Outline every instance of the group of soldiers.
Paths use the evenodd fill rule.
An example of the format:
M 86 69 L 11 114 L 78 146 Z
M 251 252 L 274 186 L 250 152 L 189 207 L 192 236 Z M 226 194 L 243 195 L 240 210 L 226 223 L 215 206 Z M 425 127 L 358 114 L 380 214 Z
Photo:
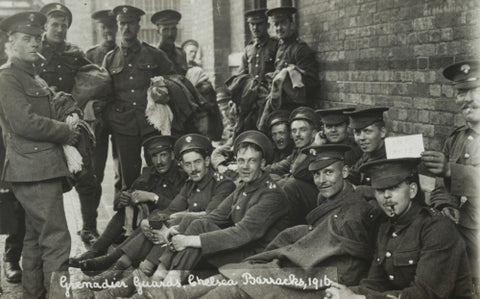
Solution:
M 143 10 L 126 4 L 92 14 L 104 42 L 84 52 L 65 40 L 72 21 L 72 12 L 61 3 L 50 3 L 37 12 L 22 12 L 0 22 L 0 29 L 8 34 L 8 61 L 0 68 L 0 121 L 4 145 L 1 198 L 16 203 L 13 224 L 0 230 L 7 233 L 4 271 L 9 282 L 21 281 L 25 298 L 62 297 L 67 293 L 59 286 L 71 267 L 79 267 L 86 276 L 82 283 L 95 291 L 96 298 L 258 298 L 267 293 L 276 298 L 308 297 L 343 298 L 477 298 L 479 285 L 478 230 L 480 100 L 480 61 L 467 61 L 448 66 L 442 74 L 457 87 L 456 101 L 467 123 L 453 131 L 441 152 L 426 150 L 417 158 L 387 158 L 384 139 L 388 134 L 383 114 L 390 108 L 335 107 L 313 110 L 313 101 L 318 85 L 318 68 L 314 51 L 298 38 L 293 7 L 259 8 L 244 13 L 253 38 L 246 46 L 239 71 L 225 82 L 225 89 L 217 95 L 218 105 L 227 100 L 233 109 L 221 116 L 235 119 L 233 133 L 220 147 L 212 147 L 212 136 L 186 124 L 181 131 L 172 125 L 172 134 L 161 133 L 146 117 L 147 98 L 151 98 L 151 79 L 161 75 L 186 89 L 205 96 L 214 89 L 193 57 L 200 45 L 191 39 L 181 48 L 174 46 L 181 13 L 168 9 L 153 14 L 151 21 L 157 26 L 161 44 L 157 48 L 137 39 Z M 118 181 L 113 201 L 115 213 L 103 232 L 98 234 L 96 220 L 110 136 L 117 162 Z M 75 92 L 79 73 L 94 64 L 101 66 L 111 80 L 112 94 L 99 98 L 69 102 Z M 70 257 L 70 238 L 63 206 L 63 194 L 74 186 L 80 198 L 83 227 L 79 234 L 89 249 L 79 256 Z M 292 275 L 308 282 L 327 276 L 334 282 L 324 286 L 271 283 L 257 285 L 244 279 L 245 273 L 258 278 L 287 281 Z M 419 182 L 419 170 L 437 178 L 437 184 L 426 200 L 425 189 Z M 68 163 L 70 146 L 81 152 L 82 170 L 73 174 Z M 157 101 L 170 107 L 176 120 L 179 100 L 171 92 L 169 100 Z M 235 282 L 231 284 L 192 284 L 198 279 Z M 269 17 L 277 37 L 269 37 Z M 142 149 L 147 166 L 142 169 Z

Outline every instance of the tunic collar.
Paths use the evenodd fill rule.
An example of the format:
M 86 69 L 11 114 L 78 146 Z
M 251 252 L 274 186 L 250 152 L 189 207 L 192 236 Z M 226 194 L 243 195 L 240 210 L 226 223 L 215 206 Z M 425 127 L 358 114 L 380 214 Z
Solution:
M 37 73 L 33 63 L 28 62 L 21 60 L 17 58 L 11 58 L 10 61 L 12 65 L 13 66 L 33 76 L 35 76 Z
M 200 181 L 195 184 L 198 189 L 202 190 L 209 184 L 212 179 L 213 181 L 213 172 L 212 168 L 209 168 L 207 172 L 204 177 Z
M 258 39 L 254 39 L 254 46 L 258 48 L 263 47 L 266 43 L 267 45 L 268 39 L 269 41 L 269 36 L 267 35 Z
M 415 219 L 420 212 L 422 208 L 422 207 L 414 198 L 411 203 L 411 205 L 409 209 L 401 215 L 399 217 L 389 218 L 390 226 L 391 224 L 391 229 L 397 234 L 409 226 Z
M 252 182 L 244 183 L 246 182 L 241 182 L 240 188 L 243 188 L 244 192 L 249 193 L 250 193 L 258 189 L 271 178 L 268 172 L 262 171 L 262 172 L 261 176 Z
M 104 41 L 101 45 L 101 46 L 109 51 L 114 49 L 116 45 L 115 41 Z
M 136 53 L 140 50 L 141 46 L 141 44 L 139 40 L 137 39 L 129 46 L 125 45 L 127 44 L 122 43 L 121 45 L 121 49 L 124 55 L 124 56 L 128 56 L 132 54 Z

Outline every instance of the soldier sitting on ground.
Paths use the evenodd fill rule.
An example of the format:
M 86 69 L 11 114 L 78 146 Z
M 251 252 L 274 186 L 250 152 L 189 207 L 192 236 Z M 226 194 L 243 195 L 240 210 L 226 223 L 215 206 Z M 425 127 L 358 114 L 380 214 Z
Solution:
M 380 226 L 373 260 L 367 278 L 363 279 L 358 287 L 348 288 L 341 284 L 334 283 L 326 292 L 325 298 L 469 298 L 473 296 L 470 269 L 464 243 L 452 222 L 435 209 L 426 207 L 423 201 L 423 194 L 419 187 L 417 169 L 420 158 L 404 158 L 402 159 L 383 159 L 366 163 L 359 169 L 371 177 L 371 185 L 374 190 L 377 202 L 389 219 Z

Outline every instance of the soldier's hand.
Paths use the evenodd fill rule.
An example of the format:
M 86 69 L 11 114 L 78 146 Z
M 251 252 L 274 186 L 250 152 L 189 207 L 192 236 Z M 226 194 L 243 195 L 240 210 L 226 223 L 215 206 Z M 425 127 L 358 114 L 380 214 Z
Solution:
M 442 214 L 446 216 L 452 220 L 455 224 L 458 224 L 460 219 L 460 213 L 458 209 L 451 207 L 446 207 L 441 210 Z
M 131 193 L 132 202 L 135 204 L 152 201 L 156 194 L 154 193 L 140 190 L 136 190 Z
M 67 140 L 65 144 L 73 146 L 75 146 L 78 142 L 80 135 L 80 130 L 77 128 L 72 128 L 74 129 L 70 129 L 70 133 Z
M 152 235 L 150 225 L 148 219 L 143 219 L 140 224 L 140 228 L 141 228 L 143 234 L 150 240 L 151 240 Z
M 421 154 L 421 159 L 428 171 L 438 176 L 445 177 L 450 177 L 451 173 L 450 167 L 447 160 L 445 156 L 442 152 L 434 151 L 426 151 Z
M 126 191 L 121 191 L 119 197 L 119 202 L 118 207 L 124 207 L 130 205 L 131 200 L 131 196 L 130 192 Z
M 178 225 L 174 225 L 176 226 L 172 226 L 168 229 L 167 238 L 167 239 L 171 237 L 172 236 L 180 234 L 179 229 L 178 231 L 179 227 Z
M 193 236 L 188 236 L 179 234 L 172 237 L 171 242 L 174 247 L 176 251 L 182 251 L 186 249 L 186 248 L 190 246 L 189 238 Z
M 332 283 L 331 287 L 330 287 L 325 290 L 325 294 L 324 299 L 330 299 L 328 298 L 337 299 L 348 298 L 352 299 L 357 298 L 365 298 L 365 296 L 356 294 L 347 287 L 344 285 L 333 282 Z
M 80 119 L 77 113 L 73 113 L 69 115 L 66 118 L 65 122 L 69 125 L 70 129 L 75 129 L 77 126 L 80 120 Z

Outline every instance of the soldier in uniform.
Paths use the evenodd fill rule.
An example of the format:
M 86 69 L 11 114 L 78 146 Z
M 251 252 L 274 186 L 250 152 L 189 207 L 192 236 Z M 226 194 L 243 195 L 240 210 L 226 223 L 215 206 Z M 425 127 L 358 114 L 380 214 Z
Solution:
M 175 70 L 178 74 L 185 75 L 187 71 L 188 67 L 187 68 L 186 54 L 182 48 L 176 46 L 175 42 L 177 35 L 177 25 L 181 18 L 181 14 L 174 10 L 162 10 L 152 15 L 151 20 L 152 23 L 157 26 L 157 29 L 160 36 L 160 42 L 158 48 L 164 51 L 167 55 L 171 62 L 174 64 Z
M 370 185 L 370 177 L 361 174 L 359 170 L 362 165 L 367 162 L 386 158 L 384 139 L 387 133 L 385 123 L 383 117 L 383 112 L 389 109 L 385 107 L 376 107 L 374 108 L 361 109 L 344 113 L 350 117 L 350 127 L 353 129 L 355 142 L 359 146 L 363 153 L 359 159 L 355 163 L 350 170 L 349 181 L 355 185 Z
M 299 40 L 296 25 L 293 19 L 293 15 L 297 10 L 293 7 L 278 7 L 267 10 L 266 15 L 270 17 L 276 33 L 279 39 L 279 44 L 274 64 L 277 73 L 283 69 L 293 65 L 302 70 L 302 81 L 305 86 L 305 95 L 303 99 L 297 98 L 291 98 L 282 102 L 282 109 L 291 110 L 302 105 L 313 106 L 313 102 L 318 84 L 318 65 L 315 58 L 315 52 L 304 42 Z
M 274 71 L 274 60 L 278 44 L 278 40 L 269 36 L 268 32 L 269 26 L 268 19 L 265 14 L 266 8 L 261 8 L 245 12 L 246 20 L 253 38 L 245 47 L 238 73 L 230 78 L 226 83 L 232 91 L 234 101 L 237 105 L 238 111 L 238 122 L 235 130 L 236 136 L 243 131 L 248 130 L 257 129 L 257 122 L 264 108 L 265 103 L 269 88 L 265 75 Z M 238 85 L 238 89 L 230 87 Z
M 134 181 L 130 190 L 117 193 L 115 199 L 114 208 L 117 212 L 109 222 L 105 230 L 88 251 L 78 257 L 70 259 L 70 266 L 77 267 L 81 267 L 84 271 L 103 270 L 117 260 L 121 253 L 104 258 L 93 260 L 92 259 L 106 254 L 109 247 L 113 242 L 119 238 L 124 231 L 123 227 L 125 223 L 125 206 L 136 206 L 145 202 L 150 210 L 167 208 L 178 193 L 181 187 L 187 178 L 186 173 L 177 165 L 174 154 L 173 147 L 175 140 L 172 136 L 164 136 L 154 135 L 144 140 L 143 145 L 148 152 L 152 157 L 153 165 L 144 168 L 141 175 Z
M 139 270 L 150 277 L 159 263 L 158 259 L 165 250 L 165 242 L 161 232 L 172 226 L 181 222 L 183 217 L 198 217 L 206 215 L 215 209 L 235 188 L 235 184 L 225 177 L 213 171 L 210 164 L 211 142 L 207 137 L 197 134 L 188 134 L 179 138 L 174 147 L 175 153 L 189 177 L 181 187 L 179 192 L 166 209 L 159 209 L 152 211 L 148 218 L 142 221 L 141 228 L 143 233 L 117 247 L 123 255 L 118 260 L 109 270 L 94 278 L 96 282 L 101 282 L 105 280 L 112 281 L 117 280 L 130 265 L 139 265 Z M 120 293 L 113 290 L 103 292 L 113 298 L 120 296 L 124 297 L 131 294 L 135 289 L 131 275 L 124 278 L 124 282 L 128 285 L 129 289 L 119 289 Z M 163 219 L 164 226 L 161 231 L 158 227 L 154 230 L 150 226 L 154 219 Z
M 283 110 L 276 110 L 268 115 L 267 120 L 267 133 L 270 137 L 272 141 L 275 148 L 273 156 L 272 163 L 278 162 L 284 159 L 292 153 L 294 146 L 294 144 L 290 134 L 290 130 L 289 117 L 290 112 Z
M 183 42 L 181 46 L 186 55 L 187 68 L 188 67 L 189 68 L 197 66 L 200 67 L 199 63 L 197 63 L 196 59 L 199 48 L 199 43 L 195 40 L 190 39 Z
M 64 158 L 62 144 L 75 144 L 79 135 L 78 130 L 72 126 L 54 119 L 51 111 L 49 90 L 46 82 L 38 76 L 33 64 L 39 59 L 38 53 L 41 45 L 41 36 L 46 19 L 43 14 L 36 12 L 26 12 L 16 14 L 2 21 L 0 29 L 8 33 L 10 45 L 8 63 L 3 65 L 0 71 L 0 106 L 1 110 L 0 121 L 6 148 L 5 166 L 2 179 L 10 183 L 14 194 L 25 210 L 26 229 L 22 254 L 22 281 L 24 298 L 39 298 L 46 295 L 49 290 L 52 298 L 58 298 L 50 288 L 59 283 L 58 277 L 51 280 L 52 273 L 59 271 L 67 271 L 71 242 L 64 211 L 63 200 L 63 192 L 70 190 L 71 186 L 67 178 L 70 174 Z
M 351 150 L 345 153 L 345 163 L 349 166 L 353 166 L 357 160 L 361 157 L 363 153 L 359 146 L 355 142 L 354 138 L 350 137 L 348 131 L 349 121 L 349 117 L 342 112 L 354 111 L 354 108 L 330 108 L 328 109 L 319 109 L 315 111 L 320 118 L 323 128 L 323 135 L 316 134 L 322 139 L 318 141 L 322 144 L 345 144 L 350 146 Z
M 58 91 L 70 93 L 72 92 L 76 74 L 82 66 L 90 63 L 83 52 L 76 46 L 67 42 L 66 41 L 67 32 L 72 22 L 72 15 L 70 10 L 64 5 L 57 3 L 50 3 L 41 8 L 40 12 L 47 16 L 46 31 L 42 44 L 41 54 L 45 57 L 46 61 L 39 61 L 36 66 L 40 68 L 40 76 L 46 81 L 49 86 L 54 88 Z M 86 145 L 86 148 L 81 150 L 87 153 L 88 158 L 83 161 L 83 170 L 81 174 L 76 177 L 76 183 L 75 187 L 80 199 L 83 227 L 79 233 L 83 242 L 89 245 L 95 241 L 98 236 L 96 225 L 97 211 L 100 199 L 98 195 L 99 189 L 99 185 L 95 176 L 93 161 L 93 141 L 88 140 L 78 143 Z
M 456 101 L 464 117 L 466 124 L 455 129 L 450 137 L 446 140 L 442 151 L 425 151 L 422 155 L 422 160 L 427 169 L 441 179 L 432 193 L 431 198 L 432 204 L 455 222 L 460 233 L 467 245 L 467 250 L 472 268 L 475 286 L 477 295 L 480 294 L 480 266 L 479 251 L 480 233 L 479 229 L 480 209 L 480 186 L 479 182 L 480 172 L 480 67 L 480 61 L 466 61 L 451 65 L 443 71 L 445 78 L 454 82 L 457 90 Z
M 97 22 L 97 30 L 103 41 L 99 44 L 92 47 L 86 51 L 86 57 L 92 62 L 102 67 L 103 60 L 107 53 L 115 48 L 116 44 L 116 34 L 118 29 L 113 11 L 109 10 L 101 10 L 92 14 L 92 19 Z M 95 128 L 95 135 L 96 141 L 93 153 L 94 165 L 95 173 L 99 187 L 98 197 L 102 192 L 101 186 L 104 176 L 105 166 L 108 154 L 109 142 L 109 138 L 112 134 L 111 128 L 109 128 L 102 105 L 103 101 L 96 101 L 94 109 L 99 120 Z M 112 135 L 111 141 L 112 143 L 112 154 L 115 170 L 115 192 L 120 191 L 121 187 L 120 168 L 114 140 Z
M 141 146 L 143 137 L 155 131 L 154 127 L 146 122 L 145 111 L 147 100 L 147 92 L 151 77 L 176 73 L 174 67 L 164 52 L 138 40 L 137 35 L 140 30 L 140 17 L 145 14 L 141 9 L 126 5 L 121 5 L 113 9 L 121 37 L 121 44 L 107 54 L 104 61 L 104 66 L 112 77 L 114 93 L 114 101 L 107 106 L 107 118 L 113 133 L 120 162 L 123 190 L 128 190 L 133 182 L 140 174 L 142 162 L 141 157 Z M 149 165 L 148 152 L 145 156 Z
M 165 277 L 165 281 L 181 281 L 194 269 L 203 257 L 208 263 L 216 267 L 229 263 L 240 261 L 246 257 L 262 251 L 269 242 L 282 230 L 288 225 L 285 218 L 288 212 L 285 193 L 273 182 L 268 172 L 263 171 L 262 167 L 272 159 L 272 149 L 270 141 L 266 135 L 257 131 L 246 131 L 237 137 L 234 143 L 234 150 L 236 154 L 240 177 L 242 182 L 218 207 L 207 215 L 199 219 L 185 218 L 179 225 L 178 229 L 172 230 L 172 243 L 177 253 L 167 250 L 160 258 L 160 263 L 156 272 L 160 272 L 157 277 Z
M 317 188 L 319 189 L 318 206 L 306 216 L 307 224 L 300 225 L 285 229 L 268 245 L 264 252 L 249 257 L 239 264 L 232 264 L 221 267 L 218 271 L 223 275 L 213 277 L 212 282 L 227 279 L 237 282 L 238 286 L 190 286 L 163 288 L 165 294 L 153 293 L 159 298 L 260 298 L 264 293 L 274 298 L 319 298 L 322 294 L 323 290 L 297 288 L 293 286 L 263 285 L 258 287 L 242 282 L 241 275 L 247 272 L 257 277 L 266 277 L 278 279 L 294 274 L 299 279 L 309 280 L 307 277 L 321 277 L 328 274 L 326 267 L 334 267 L 339 281 L 347 285 L 356 285 L 367 274 L 373 252 L 379 219 L 382 213 L 378 207 L 373 207 L 363 199 L 361 192 L 356 192 L 351 184 L 346 181 L 348 170 L 343 154 L 351 148 L 347 145 L 335 144 L 324 144 L 310 147 L 304 150 L 308 154 L 314 156 L 308 167 L 313 174 Z
M 8 183 L 4 182 L 0 182 L 0 202 L 9 206 L 12 209 L 8 209 L 2 205 L 4 212 L 1 217 L 9 218 L 9 220 L 3 219 L 2 223 L 10 223 L 7 228 L 3 227 L 0 227 L 0 231 L 8 234 L 5 240 L 5 248 L 3 262 L 3 268 L 7 282 L 13 283 L 17 283 L 21 281 L 22 271 L 19 264 L 20 259 L 23 246 L 23 240 L 25 231 L 24 212 L 20 204 L 16 199 Z M 8 57 L 5 51 L 5 44 L 7 41 L 8 37 L 6 33 L 0 30 L 0 66 L 7 62 Z M 5 158 L 5 145 L 2 138 L 0 141 L 0 169 L 3 169 Z M 0 136 L 1 134 L 1 127 L 0 129 Z M 2 19 L 0 16 L 0 22 Z
M 417 169 L 420 158 L 402 158 L 400 159 L 383 159 L 366 163 L 361 167 L 361 171 L 367 173 L 371 178 L 371 185 L 374 190 L 377 203 L 389 219 L 380 225 L 373 260 L 367 277 L 361 281 L 359 286 L 350 289 L 342 285 L 334 283 L 327 291 L 325 298 L 473 298 L 470 269 L 464 243 L 454 225 L 449 219 L 433 208 L 429 208 L 425 206 L 422 192 L 419 187 Z
M 301 151 L 313 143 L 315 135 L 317 131 L 318 123 L 316 115 L 312 108 L 303 106 L 297 108 L 291 112 L 289 121 L 292 138 L 295 144 L 295 147 L 292 153 L 280 162 L 274 163 L 267 168 L 275 178 L 282 176 L 278 183 L 284 190 L 287 194 L 290 205 L 290 220 L 295 224 L 303 223 L 306 214 L 316 207 L 316 201 L 318 190 L 315 186 L 311 172 L 308 171 L 308 167 L 311 157 Z

